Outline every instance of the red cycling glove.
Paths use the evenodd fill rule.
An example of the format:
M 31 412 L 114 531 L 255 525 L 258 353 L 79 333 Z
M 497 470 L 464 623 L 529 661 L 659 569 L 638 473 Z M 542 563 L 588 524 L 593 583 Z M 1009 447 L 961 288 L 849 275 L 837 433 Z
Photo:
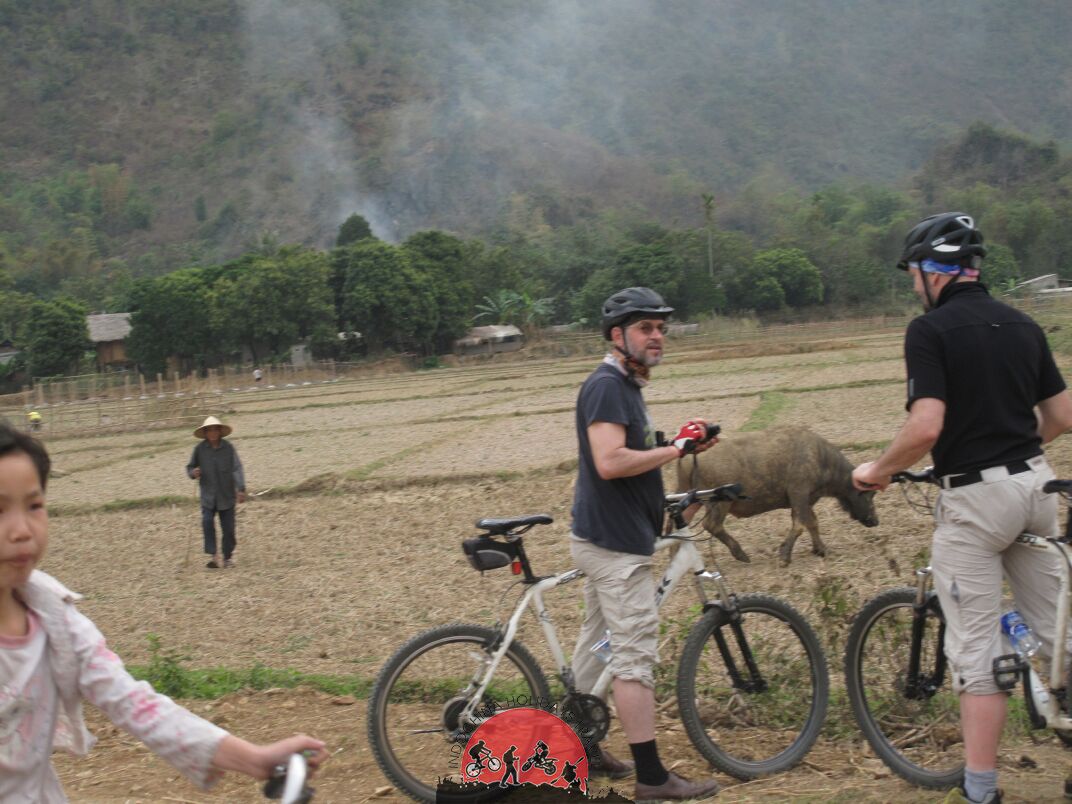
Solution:
M 693 422 L 689 422 L 682 426 L 679 432 L 672 441 L 672 445 L 678 449 L 679 453 L 679 457 L 683 456 L 694 451 L 698 442 L 702 441 L 706 434 L 705 428 L 701 425 Z

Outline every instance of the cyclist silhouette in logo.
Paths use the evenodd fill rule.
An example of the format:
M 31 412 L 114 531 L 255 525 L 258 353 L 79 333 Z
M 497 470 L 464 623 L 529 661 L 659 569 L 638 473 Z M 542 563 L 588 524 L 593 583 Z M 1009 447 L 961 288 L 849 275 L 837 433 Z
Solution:
M 565 762 L 560 778 L 567 782 L 567 789 L 574 789 L 581 790 L 581 782 L 576 773 L 576 769 L 580 761 L 580 757 L 575 763 Z
M 473 761 L 469 768 L 470 770 L 474 765 L 477 772 L 469 775 L 478 775 L 479 771 L 484 769 L 485 765 L 484 760 L 486 757 L 490 756 L 491 752 L 486 746 L 483 740 L 479 740 L 469 751 L 469 755 Z
M 503 776 L 499 783 L 500 787 L 508 787 L 508 779 L 513 778 L 511 784 L 516 785 L 520 785 L 516 765 L 517 757 L 515 753 L 516 749 L 516 745 L 511 745 L 501 758 L 506 768 Z
M 468 752 L 472 761 L 465 766 L 464 775 L 470 777 L 478 777 L 485 768 L 492 773 L 496 773 L 500 768 L 502 763 L 499 758 L 493 755 L 491 750 L 487 747 L 483 739 L 476 742 Z
M 533 754 L 524 763 L 522 767 L 522 771 L 526 771 L 533 767 L 537 767 L 544 771 L 545 775 L 552 776 L 556 773 L 556 759 L 548 756 L 549 748 L 541 739 L 535 745 Z

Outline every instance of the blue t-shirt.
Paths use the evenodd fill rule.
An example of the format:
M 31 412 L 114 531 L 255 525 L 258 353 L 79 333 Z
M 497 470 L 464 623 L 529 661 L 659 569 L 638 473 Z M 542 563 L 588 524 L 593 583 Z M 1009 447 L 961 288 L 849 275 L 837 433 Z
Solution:
M 655 447 L 655 431 L 643 401 L 641 390 L 615 366 L 605 362 L 587 378 L 580 391 L 576 409 L 576 428 L 579 446 L 579 466 L 572 513 L 572 530 L 577 536 L 606 549 L 641 555 L 653 555 L 655 541 L 661 529 L 664 512 L 664 491 L 661 471 L 657 468 L 635 476 L 605 480 L 599 477 L 593 460 L 587 429 L 594 422 L 620 423 L 626 427 L 626 447 L 633 450 L 646 450 Z

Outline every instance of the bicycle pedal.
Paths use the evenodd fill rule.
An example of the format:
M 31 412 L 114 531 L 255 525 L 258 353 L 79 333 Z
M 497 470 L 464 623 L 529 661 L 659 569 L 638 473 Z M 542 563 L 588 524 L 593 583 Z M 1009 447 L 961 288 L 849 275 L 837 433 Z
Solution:
M 993 659 L 992 670 L 995 682 L 1000 690 L 1007 691 L 1015 687 L 1023 674 L 1029 669 L 1028 663 L 1018 655 L 1014 653 L 1003 655 Z

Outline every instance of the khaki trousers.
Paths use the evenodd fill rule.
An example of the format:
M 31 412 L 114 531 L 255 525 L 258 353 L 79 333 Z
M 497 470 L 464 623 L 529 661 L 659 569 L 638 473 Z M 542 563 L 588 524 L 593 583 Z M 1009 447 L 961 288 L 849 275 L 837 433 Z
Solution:
M 1059 556 L 1014 543 L 1023 531 L 1044 537 L 1058 536 L 1057 495 L 1043 493 L 1043 484 L 1055 476 L 1042 455 L 1028 461 L 1033 470 L 1010 475 L 1003 470 L 984 470 L 984 480 L 970 485 L 940 492 L 935 512 L 936 527 L 932 547 L 932 566 L 935 585 L 946 620 L 945 652 L 950 662 L 955 691 L 983 695 L 999 692 L 992 673 L 994 658 L 1011 651 L 1000 629 L 1003 575 L 1008 581 L 1019 610 L 1042 644 L 1041 654 L 1052 657 L 1055 634 L 1055 611 L 1060 585 Z M 1072 646 L 1066 635 L 1066 651 Z
M 572 667 L 577 688 L 581 693 L 590 693 L 605 665 L 589 649 L 602 638 L 605 630 L 610 629 L 612 654 L 610 667 L 613 677 L 638 681 L 650 688 L 654 688 L 653 668 L 658 660 L 657 651 L 659 622 L 655 601 L 655 583 L 652 574 L 652 557 L 608 550 L 572 536 L 570 544 L 575 566 L 585 573 L 585 617 L 573 656 Z

